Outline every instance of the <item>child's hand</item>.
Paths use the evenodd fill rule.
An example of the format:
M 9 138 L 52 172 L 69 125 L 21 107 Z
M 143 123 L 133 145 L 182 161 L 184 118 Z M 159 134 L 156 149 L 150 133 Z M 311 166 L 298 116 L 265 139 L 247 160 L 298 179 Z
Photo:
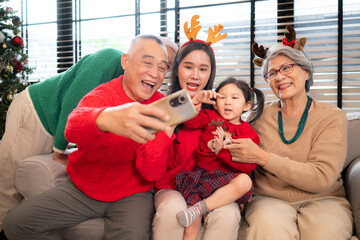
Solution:
M 220 96 L 222 95 L 214 91 L 210 90 L 202 90 L 196 95 L 192 98 L 192 100 L 195 106 L 203 103 L 212 104 L 216 104 L 216 103 L 215 99 Z
M 223 127 L 217 127 L 216 131 L 217 135 L 217 136 L 213 137 L 215 138 L 215 144 L 214 142 L 215 148 L 215 154 L 218 154 L 222 148 L 223 146 L 224 136 L 225 134 L 223 129 L 221 128 Z

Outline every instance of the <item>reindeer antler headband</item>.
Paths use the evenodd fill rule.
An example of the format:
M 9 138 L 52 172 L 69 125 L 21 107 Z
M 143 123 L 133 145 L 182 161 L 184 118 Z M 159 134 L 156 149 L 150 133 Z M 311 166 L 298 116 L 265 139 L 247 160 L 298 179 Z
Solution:
M 180 49 L 185 45 L 192 42 L 199 42 L 203 43 L 211 48 L 212 51 L 211 45 L 227 37 L 227 33 L 220 33 L 221 31 L 224 27 L 222 24 L 214 25 L 214 30 L 210 27 L 209 26 L 208 33 L 208 37 L 205 43 L 204 41 L 197 39 L 196 38 L 198 33 L 202 27 L 202 26 L 198 24 L 201 23 L 197 20 L 199 17 L 199 15 L 194 15 L 191 19 L 191 23 L 189 28 L 187 20 L 184 24 L 184 31 L 189 41 L 184 43 L 180 48 Z
M 286 28 L 287 32 L 284 33 L 284 38 L 282 39 L 283 45 L 285 45 L 293 48 L 299 50 L 297 51 L 302 51 L 306 43 L 306 38 L 302 37 L 296 41 L 296 33 L 293 27 L 292 27 L 288 25 Z M 266 54 L 269 49 L 269 48 L 264 49 L 263 45 L 258 46 L 258 45 L 255 41 L 252 45 L 252 51 L 258 58 L 253 59 L 254 64 L 260 67 L 262 66 L 262 61 L 266 58 Z

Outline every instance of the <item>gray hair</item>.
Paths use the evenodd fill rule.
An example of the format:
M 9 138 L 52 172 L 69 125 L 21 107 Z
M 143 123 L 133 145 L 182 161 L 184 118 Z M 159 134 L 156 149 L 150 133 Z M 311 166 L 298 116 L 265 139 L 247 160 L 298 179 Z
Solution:
M 162 40 L 161 41 L 160 37 L 150 34 L 142 34 L 138 35 L 131 41 L 130 46 L 128 49 L 128 55 L 134 45 L 138 43 L 140 40 L 145 39 L 150 39 L 154 40 L 164 49 L 166 54 L 167 54 L 166 47 Z
M 175 54 L 178 50 L 178 48 L 177 44 L 165 37 L 160 36 L 160 38 L 163 42 L 166 47 L 169 47 L 174 50 Z
M 313 76 L 314 68 L 312 63 L 310 59 L 307 54 L 303 51 L 299 51 L 291 47 L 282 45 L 280 44 L 276 44 L 276 45 L 270 48 L 267 53 L 262 65 L 261 71 L 262 71 L 263 76 L 268 73 L 268 62 L 275 57 L 280 55 L 283 56 L 290 58 L 294 63 L 298 64 L 301 68 L 309 73 L 309 79 L 306 80 L 305 84 L 305 88 L 306 92 L 308 92 L 313 84 Z

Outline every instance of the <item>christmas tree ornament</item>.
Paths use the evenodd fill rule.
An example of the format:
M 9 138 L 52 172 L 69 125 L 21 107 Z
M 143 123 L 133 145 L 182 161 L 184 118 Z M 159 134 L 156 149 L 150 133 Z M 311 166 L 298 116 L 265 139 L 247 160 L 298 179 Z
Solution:
M 16 59 L 13 59 L 14 65 L 13 71 L 14 73 L 18 73 L 22 71 L 22 67 L 23 67 L 21 62 Z
M 16 26 L 18 26 L 22 23 L 19 17 L 18 16 L 14 16 L 12 19 L 12 23 Z
M 7 100 L 10 102 L 14 99 L 14 95 L 11 93 L 10 92 L 7 96 Z
M 4 36 L 3 32 L 0 31 L 0 43 L 3 43 L 5 39 L 5 34 Z
M 14 11 L 11 7 L 7 7 L 6 10 L 7 13 L 9 14 L 13 14 L 14 12 Z
M 16 36 L 12 39 L 12 44 L 13 42 L 14 46 L 18 47 L 22 47 L 24 46 L 23 41 L 23 40 L 21 37 L 17 36 Z
M 9 73 L 12 73 L 13 71 L 13 67 L 10 65 L 8 63 L 5 67 L 5 71 Z
M 2 46 L 4 49 L 8 46 L 6 44 L 5 42 Z

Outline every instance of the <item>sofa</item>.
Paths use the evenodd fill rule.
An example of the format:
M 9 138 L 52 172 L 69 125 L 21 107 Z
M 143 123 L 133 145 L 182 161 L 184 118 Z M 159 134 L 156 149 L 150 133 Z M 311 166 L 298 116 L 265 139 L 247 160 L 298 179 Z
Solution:
M 45 155 L 33 156 L 23 160 L 17 164 L 15 172 L 15 185 L 18 190 L 24 197 L 24 201 L 42 192 L 67 181 L 68 176 L 64 165 L 52 160 L 52 154 Z M 348 149 L 347 156 L 342 175 L 348 198 L 353 209 L 355 226 L 353 240 L 360 236 L 360 112 L 347 114 L 348 122 Z M 89 239 L 96 240 L 105 239 L 104 232 L 104 219 L 100 218 L 86 221 L 78 225 L 71 228 L 61 230 L 56 233 L 63 239 L 67 239 L 71 240 L 76 239 Z M 239 235 L 239 239 L 244 239 L 244 231 L 242 231 L 245 225 L 242 219 Z M 202 239 L 202 231 L 198 239 Z

